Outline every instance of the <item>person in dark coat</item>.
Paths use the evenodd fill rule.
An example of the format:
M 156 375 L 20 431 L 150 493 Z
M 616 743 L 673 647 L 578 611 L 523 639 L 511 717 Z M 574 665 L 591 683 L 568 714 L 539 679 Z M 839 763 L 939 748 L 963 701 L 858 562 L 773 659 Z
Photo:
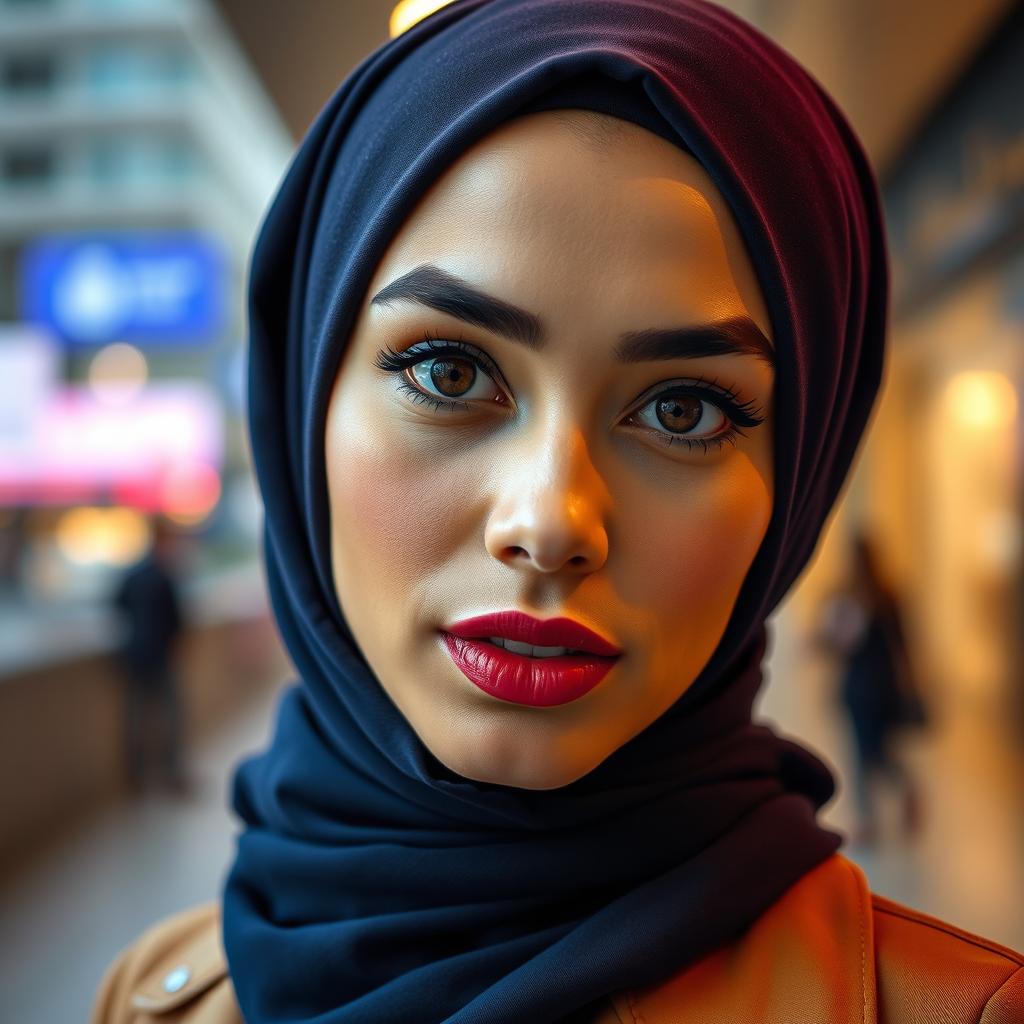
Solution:
M 170 525 L 158 518 L 153 525 L 153 542 L 145 555 L 125 572 L 114 594 L 113 603 L 123 619 L 125 628 L 117 656 L 124 682 L 124 743 L 129 786 L 135 792 L 143 791 L 154 771 L 164 787 L 179 793 L 187 789 L 183 765 L 183 705 L 175 666 L 176 654 L 184 624 L 178 585 L 172 570 L 176 540 Z
M 904 832 L 909 835 L 915 834 L 921 826 L 920 790 L 910 771 L 894 749 L 894 734 L 905 725 L 923 724 L 923 708 L 913 675 L 898 597 L 882 573 L 876 547 L 866 532 L 857 532 L 852 541 L 850 582 L 830 603 L 825 640 L 843 660 L 838 696 L 850 724 L 854 742 L 855 764 L 854 787 L 859 819 L 853 835 L 854 841 L 867 845 L 877 840 L 879 829 L 874 787 L 877 779 L 885 779 L 900 789 Z

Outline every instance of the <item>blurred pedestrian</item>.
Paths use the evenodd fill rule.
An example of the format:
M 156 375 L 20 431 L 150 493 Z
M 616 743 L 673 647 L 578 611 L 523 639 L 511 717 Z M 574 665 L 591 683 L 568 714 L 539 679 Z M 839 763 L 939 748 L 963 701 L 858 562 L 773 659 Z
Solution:
M 858 532 L 852 540 L 850 577 L 825 604 L 818 641 L 843 661 L 838 697 L 850 723 L 854 741 L 855 765 L 854 785 L 858 819 L 851 840 L 865 846 L 877 841 L 879 828 L 875 788 L 878 782 L 885 780 L 900 791 L 903 832 L 909 836 L 919 832 L 922 814 L 920 789 L 914 775 L 894 747 L 895 733 L 903 727 L 925 725 L 926 713 L 915 678 L 907 646 L 898 596 L 882 571 L 876 546 L 866 532 Z
M 183 625 L 182 605 L 174 568 L 178 541 L 171 525 L 157 516 L 152 523 L 152 541 L 145 555 L 125 572 L 112 599 L 126 626 L 118 653 L 124 684 L 124 744 L 129 786 L 134 793 L 142 792 L 155 774 L 157 783 L 179 794 L 188 790 L 183 761 L 183 703 L 175 664 Z

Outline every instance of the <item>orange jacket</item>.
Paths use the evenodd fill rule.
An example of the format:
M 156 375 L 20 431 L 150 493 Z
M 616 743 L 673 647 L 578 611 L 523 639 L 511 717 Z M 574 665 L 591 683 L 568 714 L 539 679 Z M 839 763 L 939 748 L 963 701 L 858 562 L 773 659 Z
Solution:
M 1024 1024 L 1024 955 L 870 892 L 865 875 L 857 865 L 838 852 L 796 882 L 736 940 L 655 986 L 613 993 L 595 1016 L 594 1024 L 949 1024 Z M 221 945 L 219 904 L 211 903 L 179 913 L 154 925 L 116 959 L 102 979 L 91 1019 L 92 1024 L 243 1024 Z

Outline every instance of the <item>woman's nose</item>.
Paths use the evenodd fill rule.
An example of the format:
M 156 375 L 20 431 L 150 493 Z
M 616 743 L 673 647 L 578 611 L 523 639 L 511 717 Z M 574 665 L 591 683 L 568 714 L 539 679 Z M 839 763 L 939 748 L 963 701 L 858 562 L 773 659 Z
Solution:
M 577 430 L 548 431 L 536 444 L 519 446 L 512 460 L 497 468 L 498 491 L 485 531 L 485 545 L 492 556 L 512 567 L 527 565 L 547 574 L 567 568 L 580 575 L 592 572 L 604 565 L 609 550 L 604 518 L 608 503 L 606 485 L 592 462 L 582 434 Z

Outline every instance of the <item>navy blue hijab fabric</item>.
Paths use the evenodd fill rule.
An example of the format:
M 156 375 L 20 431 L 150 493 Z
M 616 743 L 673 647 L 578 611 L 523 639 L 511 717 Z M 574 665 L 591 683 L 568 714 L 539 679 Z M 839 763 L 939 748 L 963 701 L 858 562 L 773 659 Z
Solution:
M 301 679 L 283 695 L 270 747 L 238 766 L 232 803 L 244 826 L 223 896 L 223 936 L 231 975 L 246 1022 L 516 1024 L 582 1018 L 609 992 L 659 982 L 742 932 L 794 882 L 840 847 L 843 837 L 818 825 L 815 813 L 834 793 L 834 779 L 817 756 L 750 719 L 767 641 L 765 620 L 806 565 L 871 414 L 883 367 L 889 274 L 876 183 L 857 140 L 830 98 L 794 60 L 740 19 L 703 0 L 457 0 L 368 56 L 343 82 L 303 141 L 261 228 L 251 265 L 250 431 L 265 510 L 265 556 L 273 614 Z M 636 122 L 693 154 L 708 170 L 736 217 L 766 297 L 777 353 L 774 508 L 765 538 L 744 581 L 722 640 L 692 686 L 662 716 L 585 776 L 558 790 L 533 791 L 471 781 L 452 772 L 427 750 L 376 680 L 341 614 L 332 579 L 324 450 L 325 411 L 339 361 L 379 257 L 419 198 L 457 156 L 507 118 L 551 107 L 588 107 Z

